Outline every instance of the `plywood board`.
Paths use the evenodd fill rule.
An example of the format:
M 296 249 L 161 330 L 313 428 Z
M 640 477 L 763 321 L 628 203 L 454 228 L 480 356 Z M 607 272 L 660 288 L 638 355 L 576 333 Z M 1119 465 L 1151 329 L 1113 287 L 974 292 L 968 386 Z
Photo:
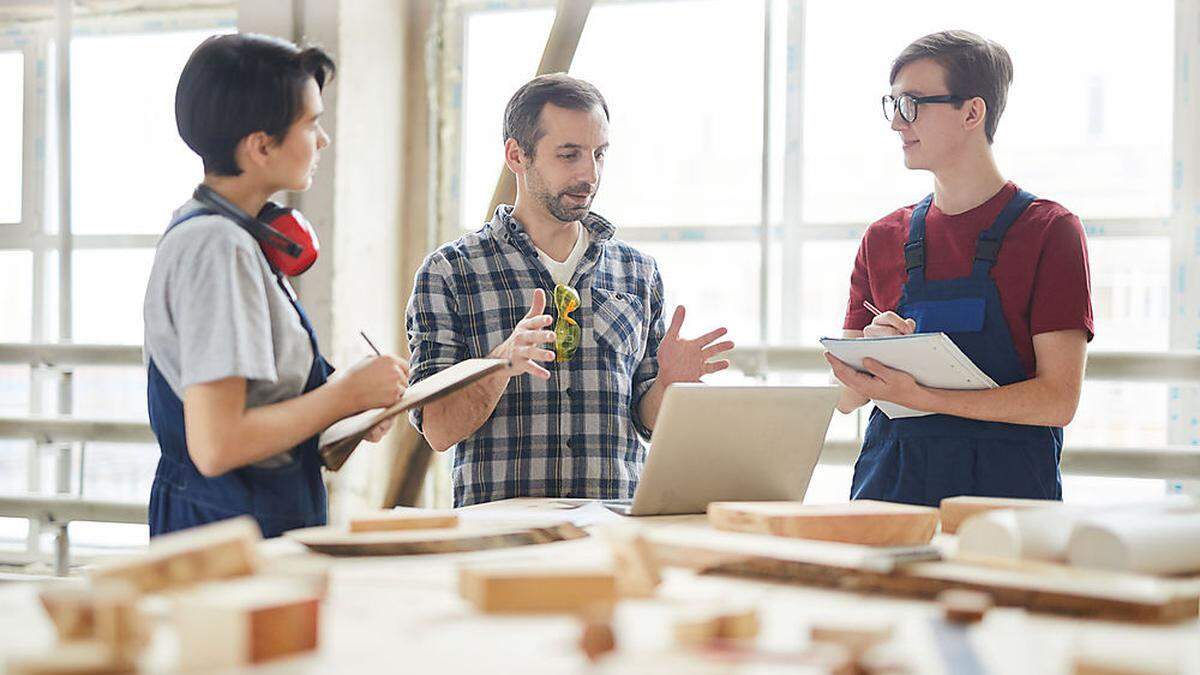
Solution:
M 867 500 L 857 500 L 842 504 L 806 505 L 800 502 L 714 502 L 708 506 L 708 520 L 716 529 L 876 546 L 911 546 L 925 544 L 931 540 L 938 523 L 938 511 L 934 508 Z
M 854 591 L 932 598 L 946 589 L 961 588 L 989 593 L 998 605 L 1024 607 L 1033 610 L 1088 617 L 1141 622 L 1167 622 L 1187 620 L 1200 616 L 1200 593 L 1194 584 L 1182 584 L 1138 575 L 1092 570 L 1081 570 L 1049 564 L 991 566 L 981 561 L 925 562 L 908 564 L 889 574 L 864 569 L 877 549 L 846 544 L 797 540 L 759 535 L 715 531 L 703 528 L 680 526 L 650 530 L 646 535 L 660 561 L 713 573 L 756 576 Z
M 284 536 L 300 543 L 316 552 L 337 556 L 374 556 L 415 555 L 464 552 L 523 546 L 584 538 L 588 536 L 583 530 L 567 522 L 534 526 L 528 526 L 510 523 L 490 523 L 483 521 L 475 521 L 452 528 L 383 532 L 365 532 L 353 533 L 334 527 L 306 528 L 287 532 Z

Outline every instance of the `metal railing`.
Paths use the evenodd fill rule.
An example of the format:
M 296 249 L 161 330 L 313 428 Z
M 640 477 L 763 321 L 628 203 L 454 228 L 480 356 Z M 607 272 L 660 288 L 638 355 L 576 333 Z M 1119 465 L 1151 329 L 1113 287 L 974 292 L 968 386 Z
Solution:
M 1200 449 L 1189 446 L 1143 447 L 1067 446 L 1062 459 L 1062 471 L 1067 474 L 1143 478 L 1200 480 Z M 123 523 L 146 523 L 146 505 L 84 499 L 67 495 L 49 496 L 0 496 L 0 516 L 32 519 L 56 531 L 55 569 L 64 574 L 69 563 L 69 545 L 65 527 L 70 521 L 86 520 Z M 0 438 L 26 438 L 45 444 L 99 442 L 126 443 L 154 443 L 154 437 L 147 422 L 132 421 L 93 420 L 68 417 L 0 417 Z M 1133 353 L 1100 351 L 1090 354 L 1085 378 L 1090 381 L 1200 383 L 1200 352 Z M 69 368 L 77 365 L 142 366 L 141 347 L 131 346 L 39 344 L 0 344 L 0 363 L 15 363 L 47 368 Z M 753 377 L 771 372 L 824 372 L 828 370 L 820 348 L 794 347 L 748 347 L 733 351 L 731 358 L 734 367 Z M 843 465 L 855 462 L 861 440 L 829 439 L 820 460 L 823 464 Z

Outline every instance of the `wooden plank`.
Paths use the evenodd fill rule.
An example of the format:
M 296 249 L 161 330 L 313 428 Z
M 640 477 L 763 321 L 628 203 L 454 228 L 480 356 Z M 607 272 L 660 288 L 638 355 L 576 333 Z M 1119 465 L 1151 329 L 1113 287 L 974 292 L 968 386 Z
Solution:
M 39 600 L 55 627 L 58 638 L 61 642 L 66 642 L 91 638 L 95 637 L 94 599 L 90 590 L 82 585 L 57 582 L 44 586 L 39 592 Z
M 584 611 L 599 605 L 614 605 L 617 600 L 616 575 L 610 570 L 543 569 L 526 567 L 496 568 L 477 568 L 463 567 L 459 573 L 459 594 L 481 611 L 491 613 Z
M 868 570 L 866 564 L 877 549 L 838 543 L 795 540 L 759 535 L 713 531 L 694 527 L 679 526 L 649 530 L 646 535 L 660 562 L 694 568 L 706 573 L 755 576 L 852 591 L 933 599 L 944 590 L 959 588 L 989 593 L 998 605 L 1024 607 L 1031 610 L 1086 617 L 1152 623 L 1182 621 L 1200 617 L 1200 591 L 1193 585 L 1129 574 L 1076 569 L 1042 563 L 1030 566 L 1004 565 L 990 566 L 979 561 L 927 562 L 908 564 L 888 574 Z
M 940 503 L 939 508 L 942 532 L 949 534 L 955 533 L 964 520 L 976 514 L 992 510 L 1005 509 L 1023 509 L 1045 507 L 1063 507 L 1062 501 L 1029 499 L 980 497 L 974 496 L 959 496 L 943 499 Z
M 308 585 L 286 580 L 253 577 L 231 581 L 206 583 L 172 597 L 172 613 L 180 644 L 180 669 L 233 667 L 267 661 L 275 658 L 315 650 L 319 644 L 319 598 Z
M 456 527 L 459 521 L 458 515 L 451 511 L 422 509 L 400 507 L 375 513 L 358 515 L 351 518 L 349 524 L 350 532 L 400 531 L 405 530 L 434 529 Z
M 338 556 L 422 555 L 427 554 L 454 553 L 531 545 L 584 538 L 588 536 L 583 530 L 567 522 L 534 527 L 500 523 L 473 522 L 462 524 L 455 528 L 385 532 L 367 532 L 351 533 L 335 527 L 306 528 L 287 532 L 283 535 L 302 544 L 315 552 Z
M 103 564 L 91 572 L 90 576 L 94 584 L 115 581 L 129 582 L 140 592 L 153 592 L 207 580 L 229 578 L 253 574 L 260 563 L 256 547 L 261 538 L 261 532 L 255 520 L 249 516 L 243 516 L 158 537 L 152 540 L 146 553 Z
M 928 507 L 867 500 L 856 500 L 845 504 L 807 505 L 800 502 L 713 502 L 707 509 L 709 522 L 717 529 L 798 538 L 877 546 L 912 546 L 930 543 L 938 524 L 938 510 Z

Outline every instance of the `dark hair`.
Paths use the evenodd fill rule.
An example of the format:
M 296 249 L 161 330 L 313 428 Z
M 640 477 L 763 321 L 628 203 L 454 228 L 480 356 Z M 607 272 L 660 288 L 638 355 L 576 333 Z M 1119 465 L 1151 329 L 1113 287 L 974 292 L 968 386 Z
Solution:
M 607 120 L 609 112 L 604 98 L 595 86 L 587 82 L 562 73 L 553 73 L 536 77 L 518 89 L 506 106 L 503 132 L 505 141 L 510 138 L 515 139 L 525 154 L 532 157 L 537 143 L 544 134 L 539 124 L 541 112 L 548 102 L 559 107 L 576 110 L 588 111 L 598 106 L 602 108 Z
M 303 89 L 311 77 L 321 90 L 335 72 L 333 60 L 317 46 L 302 49 L 282 39 L 257 34 L 231 34 L 209 37 L 194 50 L 180 75 L 175 100 L 177 128 L 183 141 L 202 158 L 205 173 L 233 176 L 242 174 L 235 158 L 236 147 L 248 134 L 263 131 L 279 142 L 302 112 Z
M 989 143 L 993 141 L 997 126 L 1006 104 L 1008 88 L 1013 78 L 1013 65 L 1008 52 L 997 43 L 965 30 L 950 30 L 931 34 L 914 41 L 893 62 L 890 75 L 890 83 L 894 83 L 899 72 L 903 67 L 915 61 L 928 58 L 942 66 L 946 75 L 946 83 L 950 94 L 969 98 L 980 97 L 986 102 L 985 134 Z

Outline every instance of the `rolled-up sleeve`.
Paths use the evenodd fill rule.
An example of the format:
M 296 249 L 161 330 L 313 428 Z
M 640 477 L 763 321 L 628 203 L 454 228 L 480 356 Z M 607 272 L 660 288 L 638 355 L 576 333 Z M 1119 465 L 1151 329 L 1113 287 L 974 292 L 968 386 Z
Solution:
M 631 403 L 631 418 L 638 433 L 644 440 L 649 441 L 652 433 L 642 420 L 640 412 L 640 405 L 643 397 L 655 383 L 659 370 L 657 352 L 666 329 L 663 315 L 664 293 L 663 282 L 657 264 L 654 262 L 650 297 L 649 328 L 646 348 L 642 359 L 633 375 Z
M 451 265 L 439 251 L 428 257 L 416 274 L 413 291 L 406 310 L 406 325 L 411 357 L 410 386 L 466 358 L 467 351 L 460 326 L 457 299 L 453 290 Z M 422 410 L 418 408 L 410 411 L 410 421 L 418 431 L 423 432 Z

